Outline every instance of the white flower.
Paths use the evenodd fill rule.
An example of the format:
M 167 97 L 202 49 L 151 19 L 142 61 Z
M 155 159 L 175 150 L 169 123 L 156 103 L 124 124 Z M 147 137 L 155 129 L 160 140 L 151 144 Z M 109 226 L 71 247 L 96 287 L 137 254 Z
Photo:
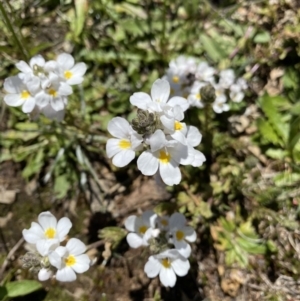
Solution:
M 132 104 L 143 110 L 148 110 L 152 112 L 157 112 L 162 113 L 166 108 L 173 107 L 179 105 L 183 111 L 187 110 L 189 106 L 188 102 L 185 98 L 178 96 L 172 97 L 169 101 L 170 89 L 170 85 L 168 81 L 164 79 L 157 79 L 153 84 L 151 90 L 151 97 L 147 93 L 141 92 L 134 93 L 130 98 L 131 105 Z
M 202 137 L 201 133 L 200 132 L 196 127 L 192 126 L 187 126 L 186 140 L 188 148 L 188 158 L 180 163 L 187 165 L 189 164 L 194 167 L 198 167 L 202 165 L 206 160 L 206 159 L 202 152 L 199 151 L 193 148 L 200 144 Z
M 143 216 L 138 217 L 134 215 L 129 216 L 126 220 L 125 222 L 125 226 L 128 231 L 132 232 L 127 235 L 127 241 L 131 248 L 137 248 L 143 245 L 146 246 L 148 245 L 148 240 L 151 236 L 153 230 L 154 231 L 157 215 L 152 211 L 146 211 L 141 215 Z
M 87 67 L 85 63 L 81 62 L 76 64 L 72 55 L 65 53 L 61 53 L 57 58 L 58 71 L 60 76 L 65 80 L 67 84 L 72 85 L 81 84 L 83 81 L 83 75 L 85 74 Z
M 51 270 L 44 268 L 43 268 L 39 271 L 38 275 L 38 279 L 41 281 L 45 281 L 52 277 L 53 276 L 53 272 Z
M 226 96 L 224 95 L 220 95 L 220 96 L 216 98 L 216 99 L 212 105 L 214 112 L 219 114 L 225 111 L 229 111 L 229 106 L 226 102 Z
M 189 261 L 181 255 L 178 251 L 174 249 L 170 249 L 163 252 L 157 255 L 150 256 L 144 268 L 145 272 L 149 278 L 153 278 L 159 275 L 160 280 L 163 285 L 167 287 L 173 287 L 176 282 L 176 275 L 181 276 L 185 276 L 188 272 L 190 265 Z
M 235 74 L 233 70 L 231 69 L 225 69 L 227 70 L 222 70 L 220 73 L 219 85 L 224 89 L 228 89 L 234 83 L 235 79 Z
M 169 226 L 170 232 L 172 236 L 172 243 L 173 243 L 175 247 L 181 255 L 187 258 L 190 256 L 191 252 L 191 248 L 189 244 L 186 242 L 195 242 L 196 238 L 196 233 L 192 227 L 186 226 L 186 220 L 184 216 L 180 213 L 175 212 L 177 213 L 172 214 L 169 220 Z
M 71 238 L 67 243 L 65 247 L 61 246 L 57 247 L 55 251 L 50 253 L 49 260 L 52 265 L 58 269 L 56 273 L 56 279 L 63 282 L 68 282 L 76 280 L 76 273 L 82 273 L 88 270 L 90 266 L 90 260 L 87 254 L 83 254 L 86 250 L 86 246 L 80 240 L 75 238 Z
M 4 88 L 7 93 L 9 93 L 4 96 L 4 100 L 7 105 L 15 107 L 22 105 L 22 111 L 25 113 L 30 113 L 34 109 L 36 102 L 35 96 L 38 91 L 38 85 L 36 84 L 36 80 L 32 80 L 31 82 L 25 83 L 21 80 L 19 76 L 13 76 L 5 79 L 4 84 Z
M 188 98 L 187 98 L 190 105 L 193 106 L 200 108 L 203 108 L 204 106 L 204 105 L 201 100 L 201 98 L 200 89 L 206 85 L 206 83 L 197 81 L 194 82 L 189 95 Z
M 141 216 L 131 215 L 125 220 L 125 228 L 132 233 L 128 234 L 126 238 L 128 243 L 131 248 L 138 248 L 141 246 L 148 246 L 148 239 L 152 236 L 151 234 L 154 230 L 157 217 L 157 214 L 150 210 L 146 210 Z
M 137 161 L 137 165 L 139 170 L 145 175 L 153 175 L 159 170 L 160 175 L 165 184 L 172 186 L 172 185 L 177 184 L 181 181 L 181 174 L 179 166 L 182 160 L 188 157 L 188 147 L 174 140 L 170 141 L 166 140 L 164 133 L 160 130 L 157 130 L 151 137 L 151 151 L 144 151 L 139 157 Z
M 206 62 L 201 62 L 197 67 L 195 74 L 196 79 L 199 81 L 209 83 L 213 83 L 214 81 L 214 79 L 215 69 L 212 67 Z
M 158 216 L 157 221 L 158 228 L 164 231 L 168 230 L 169 228 L 169 216 L 165 216 L 167 215 L 163 216 Z
M 238 103 L 242 101 L 244 97 L 244 94 L 240 85 L 236 84 L 232 84 L 230 88 L 230 93 L 229 95 L 231 100 L 234 102 Z
M 50 104 L 53 110 L 58 111 L 64 110 L 65 107 L 67 103 L 67 95 L 68 97 L 72 93 L 72 89 L 67 83 L 63 82 L 53 73 L 51 73 L 49 77 L 49 84 L 47 88 L 47 89 L 40 91 L 36 96 L 36 104 L 41 108 L 43 108 Z
M 141 135 L 137 134 L 131 127 L 127 120 L 123 118 L 119 117 L 114 117 L 108 124 L 108 129 L 109 133 L 118 139 L 113 138 L 108 140 L 106 146 L 106 152 L 108 157 L 113 159 L 112 161 L 115 166 L 119 167 L 123 167 L 130 163 L 134 159 L 135 155 L 135 151 L 139 150 L 141 146 L 143 140 Z
M 69 231 L 72 226 L 70 219 L 66 217 L 61 218 L 57 223 L 57 219 L 48 211 L 47 212 L 43 212 L 39 214 L 38 219 L 38 223 L 32 222 L 30 229 L 24 229 L 22 232 L 24 238 L 28 243 L 35 244 L 38 250 L 42 256 L 46 255 L 48 250 L 56 244 L 64 240 Z
M 242 90 L 246 90 L 248 87 L 246 80 L 243 78 L 238 78 L 236 84 L 240 86 Z

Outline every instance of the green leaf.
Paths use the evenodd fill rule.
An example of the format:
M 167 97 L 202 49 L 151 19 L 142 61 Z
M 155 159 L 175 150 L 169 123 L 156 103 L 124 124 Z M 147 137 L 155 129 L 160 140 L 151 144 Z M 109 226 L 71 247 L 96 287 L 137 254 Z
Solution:
M 62 198 L 66 196 L 69 189 L 71 185 L 68 180 L 66 175 L 61 175 L 56 177 L 55 176 L 54 191 L 55 193 L 57 198 Z
M 282 145 L 282 143 L 280 139 L 268 121 L 264 120 L 263 118 L 259 118 L 257 121 L 257 126 L 261 135 L 265 141 L 270 142 L 276 145 Z
M 254 38 L 254 42 L 260 44 L 266 43 L 270 42 L 271 38 L 270 34 L 268 33 L 270 32 L 264 31 L 266 32 L 261 32 L 256 34 Z
M 0 300 L 5 300 L 5 298 L 6 298 L 8 293 L 7 290 L 5 286 L 0 286 Z
M 7 291 L 7 296 L 11 298 L 22 296 L 29 294 L 42 288 L 42 286 L 38 281 L 32 280 L 21 280 L 23 281 L 8 282 L 5 286 L 5 287 Z
M 200 40 L 204 49 L 209 57 L 214 61 L 217 62 L 226 57 L 226 54 L 222 51 L 220 47 L 212 38 L 205 34 L 201 34 L 200 36 Z

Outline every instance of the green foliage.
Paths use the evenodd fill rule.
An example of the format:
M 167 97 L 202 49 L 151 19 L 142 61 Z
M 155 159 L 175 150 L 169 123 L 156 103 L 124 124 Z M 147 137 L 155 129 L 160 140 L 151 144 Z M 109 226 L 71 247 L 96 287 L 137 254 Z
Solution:
M 27 295 L 38 290 L 42 288 L 42 286 L 38 281 L 30 280 L 23 280 L 19 281 L 7 282 L 4 286 L 0 286 L 0 300 L 4 301 L 13 298 Z
M 220 217 L 216 224 L 210 226 L 211 235 L 215 242 L 214 246 L 217 250 L 221 251 L 225 251 L 225 261 L 227 265 L 231 266 L 235 263 L 237 263 L 242 267 L 248 267 L 249 263 L 249 254 L 265 254 L 267 250 L 267 244 L 260 239 L 259 239 L 254 228 L 253 228 L 251 220 L 237 224 L 236 220 Z

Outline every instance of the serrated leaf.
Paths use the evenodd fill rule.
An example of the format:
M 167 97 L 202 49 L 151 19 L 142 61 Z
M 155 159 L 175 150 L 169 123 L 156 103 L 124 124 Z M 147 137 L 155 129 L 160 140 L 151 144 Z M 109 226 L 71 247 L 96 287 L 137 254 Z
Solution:
M 272 127 L 269 122 L 261 118 L 260 117 L 257 121 L 257 126 L 261 135 L 263 138 L 263 139 L 276 145 L 278 145 L 282 146 L 282 143 L 280 139 L 275 131 Z
M 5 287 L 7 290 L 7 295 L 9 298 L 13 298 L 26 295 L 36 291 L 42 288 L 42 286 L 38 281 L 32 280 L 21 280 L 23 281 L 8 282 L 5 286 Z

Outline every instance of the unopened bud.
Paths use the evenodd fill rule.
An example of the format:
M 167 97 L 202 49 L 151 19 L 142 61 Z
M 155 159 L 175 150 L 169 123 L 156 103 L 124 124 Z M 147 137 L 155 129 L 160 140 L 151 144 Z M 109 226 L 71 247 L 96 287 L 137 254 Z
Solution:
M 204 104 L 209 104 L 214 102 L 216 97 L 215 91 L 214 87 L 210 84 L 208 84 L 200 89 L 201 100 L 202 100 Z

